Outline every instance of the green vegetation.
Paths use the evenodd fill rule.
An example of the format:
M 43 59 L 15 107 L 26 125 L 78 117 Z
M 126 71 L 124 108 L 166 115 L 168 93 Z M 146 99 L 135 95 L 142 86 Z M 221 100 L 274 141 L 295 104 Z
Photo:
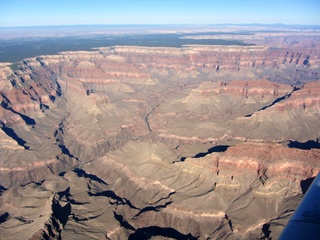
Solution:
M 232 40 L 210 39 L 197 40 L 191 39 L 180 39 L 181 36 L 195 35 L 193 34 L 137 34 L 135 35 L 100 35 L 78 36 L 54 37 L 46 37 L 38 38 L 34 37 L 26 38 L 21 38 L 0 40 L 0 62 L 17 62 L 22 60 L 25 58 L 33 57 L 41 55 L 48 55 L 55 54 L 62 51 L 68 51 L 91 50 L 92 48 L 113 46 L 118 45 L 122 46 L 126 45 L 160 47 L 180 47 L 184 45 L 193 44 L 218 45 L 249 45 L 251 44 L 246 44 L 240 41 Z M 199 33 L 202 34 L 214 34 L 212 33 Z M 214 33 L 217 34 L 226 34 L 224 33 Z

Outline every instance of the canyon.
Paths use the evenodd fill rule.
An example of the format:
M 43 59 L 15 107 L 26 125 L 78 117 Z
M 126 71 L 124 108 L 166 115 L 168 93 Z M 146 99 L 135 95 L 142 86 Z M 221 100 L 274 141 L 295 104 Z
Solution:
M 177 47 L 115 46 L 95 48 L 90 51 L 68 51 L 53 55 L 42 55 L 17 62 L 0 64 L 0 235 L 2 239 L 277 239 L 305 192 L 307 186 L 320 170 L 320 49 L 318 32 L 307 33 L 257 33 L 252 37 L 224 33 L 220 39 L 239 39 L 254 45 L 246 46 L 230 46 L 193 44 Z M 192 39 L 214 38 L 210 35 L 199 34 Z

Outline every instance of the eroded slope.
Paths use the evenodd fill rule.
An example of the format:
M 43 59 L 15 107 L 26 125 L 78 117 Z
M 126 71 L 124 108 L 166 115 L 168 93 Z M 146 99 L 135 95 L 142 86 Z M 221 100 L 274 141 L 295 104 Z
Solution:
M 66 52 L 52 56 L 44 56 L 23 60 L 13 72 L 9 65 L 3 64 L 0 73 L 1 99 L 0 118 L 0 138 L 1 157 L 0 166 L 1 202 L 0 235 L 13 239 L 45 238 L 78 239 L 147 239 L 153 236 L 181 239 L 251 239 L 277 237 L 300 199 L 302 191 L 300 184 L 316 175 L 320 168 L 319 137 L 320 133 L 319 82 L 315 81 L 319 66 L 317 51 L 299 49 L 299 53 L 290 53 L 286 51 L 257 46 L 245 47 L 189 46 L 181 48 L 129 47 L 102 48 L 89 52 Z M 282 83 L 302 76 L 300 84 L 293 86 Z M 313 143 L 312 148 L 296 149 L 305 143 Z M 295 60 L 286 60 L 290 54 Z M 301 82 L 314 81 L 301 86 Z

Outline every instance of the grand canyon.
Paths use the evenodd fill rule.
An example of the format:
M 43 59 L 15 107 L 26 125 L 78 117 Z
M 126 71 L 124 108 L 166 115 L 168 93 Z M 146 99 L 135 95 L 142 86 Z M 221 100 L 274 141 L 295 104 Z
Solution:
M 256 29 L 248 34 L 242 34 L 243 28 L 220 34 L 199 31 L 191 35 L 179 33 L 180 39 L 192 39 L 194 43 L 179 47 L 119 45 L 95 48 L 88 51 L 66 51 L 51 55 L 41 55 L 24 59 L 15 63 L 5 62 L 0 63 L 0 194 L 0 239 L 246 239 L 277 239 L 293 213 L 310 183 L 320 170 L 320 31 L 303 29 L 268 31 Z M 197 40 L 219 39 L 243 41 L 243 45 L 219 45 L 197 44 Z

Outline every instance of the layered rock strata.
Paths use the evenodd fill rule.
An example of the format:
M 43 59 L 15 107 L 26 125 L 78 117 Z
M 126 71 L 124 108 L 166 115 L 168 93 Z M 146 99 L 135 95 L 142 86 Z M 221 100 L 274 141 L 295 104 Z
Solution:
M 72 239 L 76 236 L 80 239 L 148 239 L 153 236 L 181 239 L 265 239 L 277 237 L 300 199 L 304 190 L 305 180 L 311 179 L 319 172 L 320 164 L 319 140 L 320 118 L 318 73 L 319 69 L 318 50 L 271 49 L 265 46 L 236 47 L 208 46 L 186 46 L 182 48 L 114 47 L 84 52 L 65 52 L 58 55 L 26 59 L 17 65 L 17 70 L 12 70 L 8 64 L 0 65 L 0 155 L 0 235 L 8 239 Z

